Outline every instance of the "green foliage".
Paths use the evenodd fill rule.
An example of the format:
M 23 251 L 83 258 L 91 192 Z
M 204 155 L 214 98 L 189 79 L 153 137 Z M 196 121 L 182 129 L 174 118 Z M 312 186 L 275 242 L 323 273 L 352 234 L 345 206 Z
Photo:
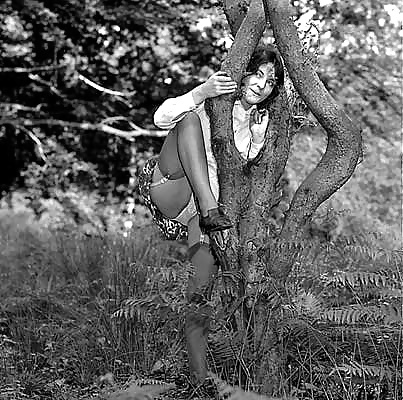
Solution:
M 397 131 L 390 131 L 390 142 L 380 138 L 368 137 L 364 139 L 365 145 L 365 153 L 362 161 L 357 167 L 353 175 L 347 183 L 318 208 L 313 222 L 314 235 L 327 240 L 337 238 L 341 233 L 354 236 L 361 235 L 361 231 L 370 232 L 378 232 L 389 238 L 389 242 L 385 241 L 381 246 L 385 248 L 397 248 L 401 246 L 401 229 L 402 213 L 401 206 L 402 196 L 400 183 L 402 171 L 399 151 L 400 135 Z M 311 136 L 304 134 L 299 134 L 294 137 L 291 152 L 286 169 L 290 184 L 290 198 L 294 194 L 300 184 L 313 169 L 325 151 L 326 145 L 326 138 L 322 135 Z
M 155 287 L 154 275 L 158 269 L 175 270 L 179 262 L 178 253 L 174 261 L 162 258 L 160 251 L 169 251 L 171 245 L 161 242 L 155 234 L 144 235 L 140 230 L 128 238 L 116 234 L 108 236 L 88 236 L 69 230 L 50 232 L 33 220 L 27 220 L 25 214 L 7 215 L 3 212 L 0 219 L 0 239 L 3 250 L 0 259 L 0 270 L 2 281 L 8 284 L 1 287 L 0 329 L 0 344 L 2 351 L 0 367 L 0 392 L 8 392 L 16 398 L 27 396 L 35 400 L 46 394 L 52 398 L 62 398 L 72 391 L 70 399 L 101 392 L 102 386 L 101 378 L 109 372 L 119 381 L 132 375 L 140 377 L 149 372 L 156 361 L 162 358 L 177 359 L 179 355 L 173 343 L 181 341 L 182 334 L 177 313 L 170 324 L 162 324 L 160 317 L 149 320 L 138 318 L 128 322 L 111 319 L 111 315 L 125 299 L 131 296 L 144 296 Z M 173 275 L 168 273 L 158 276 L 160 287 L 165 281 L 168 289 Z
M 141 137 L 131 144 L 123 139 L 97 131 L 80 129 L 70 123 L 94 123 L 117 117 L 110 125 L 123 130 L 131 129 L 127 121 L 146 127 L 151 127 L 153 110 L 167 97 L 180 94 L 202 80 L 219 66 L 230 40 L 222 12 L 217 1 L 213 0 L 199 4 L 191 0 L 163 2 L 134 0 L 119 2 L 108 0 L 79 1 L 7 0 L 0 4 L 0 40 L 2 91 L 0 130 L 0 192 L 7 192 L 18 187 L 25 188 L 32 199 L 32 207 L 48 198 L 60 200 L 60 192 L 94 191 L 101 201 L 110 202 L 112 196 L 121 198 L 128 194 L 129 181 L 148 156 L 159 151 L 162 139 Z M 359 203 L 364 215 L 370 214 L 388 226 L 401 216 L 395 205 L 401 203 L 398 188 L 400 165 L 396 155 L 396 144 L 400 137 L 400 98 L 401 18 L 396 0 L 377 2 L 370 1 L 336 2 L 306 0 L 295 2 L 297 22 L 308 46 L 307 53 L 315 61 L 319 74 L 330 92 L 362 127 L 367 149 L 361 171 L 345 196 L 335 201 L 334 208 L 355 208 Z M 325 145 L 317 140 L 321 130 L 312 126 L 314 122 L 299 99 L 298 123 L 304 136 L 295 138 L 295 158 L 290 161 L 290 183 L 294 189 L 314 160 L 316 149 Z M 61 126 L 44 124 L 33 128 L 23 126 L 22 121 L 55 120 L 64 122 Z M 86 84 L 83 77 L 122 95 L 111 96 Z M 314 137 L 307 151 L 304 141 Z M 304 34 L 311 22 L 317 27 Z M 364 217 L 358 223 L 367 229 Z M 41 143 L 41 147 L 34 141 L 35 136 Z
M 310 52 L 315 52 L 318 62 L 318 71 L 322 80 L 330 92 L 346 110 L 361 126 L 365 134 L 372 134 L 386 139 L 390 138 L 390 132 L 399 129 L 401 116 L 399 108 L 401 71 L 400 62 L 402 55 L 401 29 L 402 15 L 399 2 L 395 0 L 374 2 L 370 0 L 355 2 L 340 1 L 336 2 L 326 1 L 305 0 L 296 2 L 297 12 L 301 26 L 313 24 L 317 30 L 311 28 L 309 37 L 307 41 L 310 47 Z
M 293 388 L 302 399 L 309 398 L 356 399 L 360 392 L 378 391 L 383 399 L 387 392 L 394 398 L 401 396 L 397 382 L 401 381 L 402 344 L 401 329 L 403 322 L 401 308 L 403 297 L 401 274 L 403 263 L 403 255 L 401 251 L 379 248 L 373 236 L 368 235 L 340 237 L 336 240 L 322 244 L 312 239 L 291 247 L 298 252 L 294 269 L 285 288 L 271 280 L 265 270 L 268 266 L 265 260 L 273 256 L 276 245 L 270 242 L 262 252 L 262 269 L 257 268 L 253 276 L 255 281 L 247 285 L 245 297 L 237 302 L 238 307 L 244 303 L 249 310 L 246 324 L 238 320 L 238 331 L 228 331 L 227 324 L 230 319 L 229 315 L 224 319 L 217 313 L 210 344 L 212 357 L 215 368 L 232 382 L 266 391 L 270 388 L 268 366 L 275 362 L 273 349 L 279 348 L 284 361 L 289 369 L 289 374 L 282 383 L 283 387 Z
M 233 314 L 222 311 L 218 297 L 211 300 L 217 309 L 210 339 L 211 365 L 233 383 L 256 389 L 260 386 L 264 390 L 267 379 L 266 363 L 272 349 L 278 342 L 273 340 L 273 326 L 277 327 L 284 356 L 292 373 L 285 380 L 284 384 L 295 389 L 302 397 L 314 395 L 316 399 L 327 398 L 331 392 L 333 399 L 355 399 L 361 391 L 381 390 L 398 395 L 399 389 L 395 383 L 400 379 L 402 348 L 401 336 L 402 316 L 399 306 L 403 299 L 400 272 L 403 262 L 403 255 L 400 251 L 377 248 L 373 238 L 369 235 L 342 237 L 325 245 L 310 241 L 294 247 L 301 254 L 287 286 L 283 289 L 263 275 L 258 283 L 248 287 L 245 297 L 235 303 L 235 308 L 246 302 L 253 316 L 246 327 L 240 321 L 236 332 L 229 331 L 227 324 Z M 181 300 L 173 300 L 173 296 L 162 302 L 158 294 L 140 299 L 128 300 L 115 317 L 128 318 L 151 313 L 156 317 L 160 309 L 173 309 L 178 302 L 183 305 Z M 275 310 L 280 310 L 280 320 L 274 319 Z M 239 372 L 246 375 L 246 381 L 239 381 Z M 240 279 L 226 273 L 225 278 Z M 222 291 L 222 283 L 218 282 L 218 292 Z
M 202 68 L 218 67 L 218 54 L 224 50 L 220 32 L 221 23 L 216 11 L 206 9 L 216 3 L 205 3 L 203 8 L 197 10 L 193 1 L 170 3 L 133 1 L 117 2 L 106 0 L 95 0 L 90 2 L 30 0 L 15 2 L 8 0 L 0 5 L 0 30 L 2 62 L 0 73 L 3 81 L 1 109 L 5 111 L 0 126 L 11 146 L 3 151 L 17 164 L 15 169 L 9 172 L 8 183 L 2 190 L 8 191 L 10 187 L 29 186 L 34 180 L 38 190 L 47 191 L 53 187 L 52 176 L 61 175 L 66 169 L 70 170 L 69 177 L 75 184 L 90 190 L 99 190 L 103 196 L 112 191 L 115 195 L 119 186 L 128 184 L 129 174 L 128 170 L 131 153 L 130 146 L 122 139 L 93 131 L 81 131 L 68 123 L 75 122 L 99 122 L 109 117 L 123 116 L 123 122 L 114 125 L 121 129 L 130 129 L 125 120 L 129 120 L 141 125 L 150 125 L 153 109 L 167 97 L 174 95 L 195 84 Z M 59 126 L 45 126 L 33 129 L 33 134 L 41 141 L 48 160 L 47 172 L 39 178 L 34 166 L 23 175 L 25 179 L 14 181 L 32 161 L 39 161 L 35 155 L 35 146 L 22 127 L 22 121 L 27 120 L 59 120 L 65 122 Z M 104 87 L 127 94 L 122 97 L 106 95 L 83 83 L 83 76 Z M 141 142 L 137 149 L 140 153 L 161 146 L 160 139 Z M 197 25 L 198 21 L 213 14 L 212 26 Z M 51 156 L 57 150 L 57 159 Z
M 1 289 L 0 330 L 2 357 L 0 367 L 0 389 L 14 398 L 38 398 L 45 393 L 56 399 L 78 399 L 93 393 L 101 393 L 106 398 L 111 394 L 129 396 L 131 392 L 123 383 L 130 375 L 135 395 L 156 389 L 151 381 L 139 381 L 155 373 L 156 381 L 170 383 L 182 373 L 186 374 L 185 345 L 183 338 L 183 316 L 187 309 L 185 290 L 191 266 L 183 261 L 185 255 L 180 245 L 161 241 L 150 226 L 136 230 L 127 238 L 120 234 L 89 236 L 70 230 L 51 232 L 25 214 L 7 214 L 3 211 L 0 217 L 0 243 L 3 250 L 0 257 Z M 340 236 L 334 241 L 321 243 L 315 239 L 292 247 L 301 252 L 286 287 L 282 288 L 264 275 L 264 259 L 261 279 L 248 286 L 245 298 L 239 298 L 231 311 L 224 310 L 220 297 L 225 279 L 239 280 L 240 276 L 219 276 L 211 303 L 215 311 L 209 342 L 210 366 L 217 376 L 219 390 L 237 398 L 255 398 L 252 392 L 267 392 L 267 366 L 274 346 L 281 346 L 288 370 L 282 384 L 300 398 L 356 399 L 360 391 L 381 390 L 396 398 L 401 394 L 396 383 L 400 378 L 402 348 L 401 335 L 402 317 L 400 308 L 395 307 L 402 302 L 401 276 L 402 252 L 377 246 L 383 242 L 378 235 L 364 235 L 349 237 Z M 250 316 L 246 326 L 238 319 L 238 332 L 230 330 L 231 317 L 244 301 Z M 182 390 L 180 383 L 173 392 Z
M 9 209 L 0 211 L 0 272 L 1 276 L 0 341 L 0 390 L 9 398 L 86 398 L 101 391 L 112 375 L 120 383 L 131 374 L 136 378 L 149 374 L 158 360 L 167 376 L 184 365 L 182 316 L 186 309 L 184 289 L 191 269 L 183 260 L 183 254 L 172 244 L 159 242 L 154 232 L 140 230 L 127 238 L 111 233 L 111 226 L 122 225 L 118 206 L 103 207 L 105 202 L 126 194 L 130 175 L 161 146 L 161 139 L 139 138 L 130 146 L 124 139 L 77 127 L 76 123 L 94 123 L 119 115 L 113 127 L 129 130 L 128 121 L 150 127 L 152 112 L 163 99 L 184 92 L 219 67 L 228 39 L 223 26 L 223 19 L 214 0 L 200 5 L 193 1 L 92 1 L 4 0 L 0 6 L 0 42 L 2 90 L 0 129 L 1 195 L 20 186 L 26 190 L 22 199 L 18 192 L 5 199 L 15 209 L 21 202 L 35 211 L 11 214 Z M 230 383 L 220 382 L 232 399 L 255 397 L 234 387 L 241 383 L 246 390 L 271 391 L 266 377 L 273 344 L 281 347 L 287 367 L 282 386 L 302 398 L 351 399 L 368 395 L 370 388 L 383 392 L 377 398 L 402 397 L 397 385 L 402 357 L 401 329 L 402 321 L 401 253 L 394 251 L 394 241 L 358 235 L 361 229 L 396 232 L 401 220 L 400 157 L 396 150 L 400 139 L 399 86 L 401 50 L 399 15 L 395 0 L 339 2 L 309 0 L 296 3 L 299 20 L 312 18 L 320 32 L 311 37 L 311 55 L 327 88 L 361 125 L 367 146 L 363 162 L 353 178 L 323 208 L 351 208 L 353 214 L 329 220 L 318 214 L 311 233 L 313 237 L 305 246 L 286 288 L 266 279 L 248 287 L 246 298 L 239 298 L 231 310 L 224 310 L 218 294 L 211 300 L 217 311 L 210 336 L 211 364 Z M 288 172 L 293 191 L 311 169 L 326 146 L 303 104 L 299 104 L 302 117 L 300 134 L 295 136 Z M 247 328 L 234 333 L 227 327 L 245 299 L 249 316 Z M 83 77 L 122 94 L 113 97 L 84 83 Z M 61 120 L 63 124 L 23 127 L 24 120 Z M 150 394 L 137 382 L 125 395 Z M 216 294 L 223 288 L 225 279 L 237 282 L 239 276 L 220 276 Z M 265 262 L 254 275 L 265 278 Z M 139 224 L 139 209 L 133 222 Z M 44 227 L 63 228 L 55 232 Z
M 297 9 L 296 19 L 301 31 L 310 31 L 304 36 L 308 54 L 313 58 L 320 77 L 332 96 L 344 107 L 347 113 L 361 128 L 364 141 L 364 155 L 352 177 L 345 185 L 320 207 L 317 214 L 325 214 L 329 210 L 350 210 L 343 216 L 338 217 L 333 226 L 326 233 L 331 236 L 337 235 L 339 230 L 349 234 L 357 234 L 360 230 L 381 232 L 388 235 L 392 230 L 396 235 L 396 247 L 401 242 L 401 156 L 398 150 L 400 146 L 402 117 L 399 104 L 401 96 L 401 72 L 402 44 L 401 37 L 402 15 L 400 3 L 396 1 L 317 1 L 305 0 L 292 2 Z M 302 181 L 316 165 L 326 148 L 326 140 L 323 130 L 306 110 L 302 115 L 308 115 L 308 120 L 293 139 L 292 148 L 286 171 L 290 182 L 292 195 Z

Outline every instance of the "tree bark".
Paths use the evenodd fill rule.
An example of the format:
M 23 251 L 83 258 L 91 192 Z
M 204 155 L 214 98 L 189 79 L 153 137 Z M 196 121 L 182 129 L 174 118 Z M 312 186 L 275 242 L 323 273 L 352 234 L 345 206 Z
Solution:
M 251 349 L 249 356 L 264 357 L 257 374 L 261 376 L 257 384 L 264 383 L 263 390 L 273 396 L 282 392 L 284 356 L 281 346 L 281 306 L 286 280 L 300 251 L 299 245 L 316 209 L 348 180 L 355 168 L 361 152 L 361 133 L 328 93 L 304 54 L 291 16 L 289 2 L 284 0 L 251 0 L 248 11 L 244 16 L 244 0 L 226 0 L 224 6 L 231 30 L 235 35 L 235 40 L 222 67 L 239 85 L 250 58 L 264 30 L 267 18 L 272 26 L 277 45 L 295 88 L 326 131 L 328 140 L 326 152 L 316 167 L 300 186 L 294 196 L 280 232 L 271 232 L 268 218 L 270 211 L 277 203 L 281 193 L 279 182 L 284 171 L 290 148 L 289 128 L 290 124 L 290 113 L 284 88 L 269 108 L 270 120 L 263 149 L 253 161 L 247 161 L 242 158 L 235 147 L 232 123 L 232 110 L 237 94 L 206 100 L 206 110 L 210 118 L 211 127 L 212 149 L 218 165 L 218 176 L 220 188 L 220 199 L 234 224 L 224 248 L 219 248 L 213 239 L 212 246 L 223 270 L 239 278 L 237 286 L 226 285 L 226 296 L 244 298 L 247 281 L 265 278 L 270 291 L 277 294 L 268 304 L 264 312 L 268 315 L 260 334 L 265 335 L 263 353 L 257 354 L 262 348 L 259 343 L 256 350 Z M 241 319 L 251 322 L 251 311 L 244 302 Z M 263 255 L 260 263 L 256 256 L 257 250 Z
M 256 247 L 250 244 L 258 239 L 262 246 L 267 239 L 270 209 L 277 203 L 281 193 L 278 183 L 283 173 L 288 156 L 290 144 L 288 133 L 290 116 L 286 102 L 284 88 L 269 108 L 270 122 L 267 131 L 264 147 L 254 160 L 248 162 L 242 158 L 235 146 L 232 123 L 232 110 L 236 95 L 224 96 L 206 101 L 206 110 L 210 117 L 212 144 L 213 153 L 217 161 L 220 190 L 220 202 L 224 204 L 235 226 L 231 231 L 225 248 L 221 249 L 213 243 L 213 247 L 220 263 L 221 269 L 234 278 L 224 280 L 224 307 L 230 310 L 235 298 L 241 300 L 242 306 L 237 314 L 237 329 L 244 330 L 244 335 L 250 337 L 250 333 L 254 331 L 253 314 L 245 298 L 248 281 L 259 279 L 262 275 L 257 269 Z M 228 72 L 236 82 L 240 83 L 251 56 L 266 26 L 266 20 L 262 0 L 252 0 L 246 16 L 230 16 L 229 21 L 232 31 L 236 33 L 234 42 L 227 58 L 222 65 L 222 70 Z M 278 369 L 282 362 L 272 362 L 279 353 L 274 345 L 272 350 L 265 365 L 270 364 L 271 387 L 267 390 L 279 387 L 281 374 Z M 256 357 L 253 339 L 246 342 L 243 356 L 248 360 Z M 240 2 L 234 1 L 230 12 L 239 9 Z M 278 332 L 271 332 L 275 336 Z M 227 16 L 231 13 L 227 11 Z
M 301 184 L 294 196 L 286 216 L 280 236 L 280 242 L 297 243 L 302 239 L 314 212 L 321 204 L 346 183 L 353 173 L 362 152 L 362 142 L 361 133 L 344 111 L 330 95 L 324 86 L 310 62 L 305 55 L 295 26 L 291 17 L 289 1 L 284 0 L 263 0 L 266 14 L 271 23 L 276 42 L 294 86 L 311 111 L 325 130 L 328 138 L 327 148 L 323 156 L 315 168 Z M 283 261 L 272 262 L 272 271 L 276 278 L 285 281 L 293 265 L 285 260 L 291 254 L 284 254 Z
M 210 118 L 212 145 L 212 149 L 218 165 L 218 177 L 220 188 L 220 202 L 226 206 L 229 215 L 235 226 L 232 232 L 224 250 L 215 247 L 215 251 L 220 261 L 221 267 L 225 270 L 240 272 L 239 267 L 239 258 L 243 247 L 238 234 L 239 226 L 239 217 L 242 211 L 242 207 L 250 191 L 248 183 L 248 177 L 244 175 L 243 170 L 246 163 L 236 149 L 233 135 L 232 116 L 232 110 L 237 94 L 234 94 L 206 100 L 206 110 Z M 222 70 L 230 74 L 235 82 L 240 83 L 244 72 L 249 62 L 251 56 L 265 28 L 266 23 L 261 0 L 251 0 L 247 14 L 236 33 L 234 42 L 225 61 L 222 65 Z M 232 296 L 239 295 L 238 290 L 229 289 Z
M 231 32 L 234 37 L 239 29 L 247 13 L 250 1 L 251 0 L 224 0 L 224 12 L 230 27 Z

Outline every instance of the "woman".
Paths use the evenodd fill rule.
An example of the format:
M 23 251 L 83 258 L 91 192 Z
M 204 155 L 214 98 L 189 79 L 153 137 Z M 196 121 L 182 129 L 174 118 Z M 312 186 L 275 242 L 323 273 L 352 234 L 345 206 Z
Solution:
M 170 130 L 159 155 L 147 161 L 139 178 L 139 189 L 157 224 L 167 239 L 176 239 L 187 238 L 188 248 L 188 255 L 196 271 L 189 283 L 188 296 L 190 302 L 203 305 L 208 295 L 208 288 L 217 269 L 210 251 L 208 233 L 216 231 L 221 231 L 231 228 L 231 222 L 218 202 L 219 190 L 217 175 L 217 166 L 211 148 L 209 119 L 204 108 L 204 101 L 209 98 L 232 93 L 237 89 L 236 83 L 223 72 L 216 72 L 205 82 L 182 96 L 168 99 L 159 107 L 154 116 L 154 123 L 160 128 Z M 235 101 L 233 112 L 233 123 L 235 144 L 243 159 L 253 159 L 263 146 L 268 120 L 267 106 L 277 96 L 284 81 L 283 64 L 277 52 L 270 46 L 258 46 L 252 56 L 241 84 L 241 98 Z M 206 376 L 206 363 L 205 359 L 208 310 L 199 308 L 199 313 L 187 315 L 186 332 L 191 369 L 199 382 L 203 382 Z

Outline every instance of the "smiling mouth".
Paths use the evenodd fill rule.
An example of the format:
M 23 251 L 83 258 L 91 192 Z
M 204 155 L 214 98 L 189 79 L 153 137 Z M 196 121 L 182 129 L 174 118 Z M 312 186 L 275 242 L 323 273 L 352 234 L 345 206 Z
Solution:
M 256 92 L 252 89 L 249 90 L 256 96 L 260 96 L 260 94 Z

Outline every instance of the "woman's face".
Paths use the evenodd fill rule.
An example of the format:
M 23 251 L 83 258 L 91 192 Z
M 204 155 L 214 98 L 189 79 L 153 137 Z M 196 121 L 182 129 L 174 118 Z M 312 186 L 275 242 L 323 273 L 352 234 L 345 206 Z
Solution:
M 262 63 L 258 68 L 256 72 L 252 74 L 245 77 L 242 82 L 242 97 L 241 101 L 245 108 L 248 108 L 263 101 L 270 95 L 272 91 L 275 86 L 275 71 L 273 63 Z

